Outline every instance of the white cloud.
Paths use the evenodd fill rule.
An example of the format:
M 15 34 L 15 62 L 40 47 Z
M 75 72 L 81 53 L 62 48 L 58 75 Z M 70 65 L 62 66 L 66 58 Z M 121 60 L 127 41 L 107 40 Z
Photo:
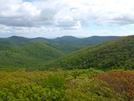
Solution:
M 126 28 L 123 26 L 127 25 L 131 25 L 134 24 L 134 1 L 130 0 L 76 0 L 78 1 L 70 0 L 34 0 L 31 2 L 27 2 L 23 0 L 1 0 L 0 3 L 0 24 L 10 29 L 9 32 L 22 33 L 26 33 L 24 32 L 31 33 L 37 33 L 41 32 L 42 34 L 45 33 L 49 32 L 53 33 L 53 30 L 56 34 L 61 33 L 66 33 L 63 31 L 72 30 L 76 30 L 77 33 L 78 31 L 80 36 L 81 32 L 81 30 L 83 26 L 89 26 L 91 22 L 94 23 L 99 26 L 108 25 L 113 25 L 111 26 L 117 25 L 123 27 L 121 28 Z M 71 33 L 75 34 L 75 32 L 73 31 L 69 33 Z M 57 30 L 55 32 L 55 29 L 59 29 Z M 49 31 L 48 29 L 49 26 Z M 20 30 L 17 29 L 19 28 Z M 41 29 L 44 28 L 46 29 Z M 6 29 L 5 32 L 6 34 Z M 105 32 L 100 32 L 103 33 Z

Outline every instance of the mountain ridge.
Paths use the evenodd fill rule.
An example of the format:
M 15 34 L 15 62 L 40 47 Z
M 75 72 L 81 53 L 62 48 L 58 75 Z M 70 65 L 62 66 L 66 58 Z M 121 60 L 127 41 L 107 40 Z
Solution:
M 84 69 L 89 68 L 104 69 L 104 70 L 108 69 L 117 68 L 134 69 L 134 62 L 133 64 L 134 58 L 134 36 L 128 36 L 124 37 L 112 40 L 108 42 L 97 45 L 84 49 L 78 51 L 56 60 L 51 62 L 47 64 L 46 63 L 46 67 L 56 68 L 60 67 L 64 69 Z
M 1 44 L 12 45 L 24 45 L 31 42 L 41 41 L 51 43 L 66 44 L 75 44 L 84 43 L 88 43 L 90 46 L 90 44 L 92 45 L 92 41 L 94 40 L 97 41 L 97 42 L 93 44 L 93 45 L 96 44 L 97 44 L 111 40 L 112 40 L 119 37 L 120 36 L 94 36 L 83 38 L 79 38 L 72 36 L 68 36 L 58 37 L 53 39 L 49 39 L 41 37 L 33 38 L 28 38 L 17 36 L 10 36 L 12 37 L 4 38 L 0 38 L 0 42 Z

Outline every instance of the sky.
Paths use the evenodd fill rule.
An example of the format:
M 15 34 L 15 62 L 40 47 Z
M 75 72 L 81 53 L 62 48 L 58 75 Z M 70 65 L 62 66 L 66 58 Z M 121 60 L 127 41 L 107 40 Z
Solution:
M 14 35 L 17 36 L 22 36 L 30 38 L 40 37 L 51 38 L 66 36 L 86 37 L 93 36 L 124 36 L 133 35 L 134 33 L 134 0 L 0 0 L 0 37 L 9 37 Z

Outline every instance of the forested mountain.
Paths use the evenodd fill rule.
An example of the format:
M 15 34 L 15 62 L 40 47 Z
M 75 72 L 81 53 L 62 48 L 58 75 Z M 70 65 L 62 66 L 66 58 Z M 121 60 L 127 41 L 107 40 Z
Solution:
M 30 67 L 28 68 L 33 67 L 33 68 L 40 65 L 42 65 L 47 61 L 53 60 L 58 58 L 64 55 L 65 54 L 57 50 L 56 49 L 49 46 L 42 42 L 33 42 L 35 43 L 31 43 L 23 46 L 8 46 L 0 44 L 0 67 Z
M 101 44 L 84 49 L 68 55 L 62 58 L 55 61 L 51 62 L 45 66 L 50 68 L 50 67 L 54 68 L 59 67 L 66 69 L 70 69 L 81 68 L 81 69 L 86 68 L 94 68 L 106 70 L 106 69 L 117 68 L 124 68 L 128 69 L 132 68 L 134 69 L 134 36 L 126 36 L 128 37 L 124 37 L 113 40 L 112 41 Z
M 30 43 L 30 39 L 22 37 L 14 36 L 7 38 L 0 38 L 0 44 L 9 45 L 24 45 Z

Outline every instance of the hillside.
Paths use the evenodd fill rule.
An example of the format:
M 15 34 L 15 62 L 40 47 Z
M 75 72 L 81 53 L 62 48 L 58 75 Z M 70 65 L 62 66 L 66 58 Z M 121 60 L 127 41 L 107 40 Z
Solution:
M 49 46 L 43 42 L 33 42 L 35 43 L 31 43 L 27 45 L 20 47 L 23 52 L 22 54 L 24 54 L 29 57 L 33 57 L 39 59 L 40 60 L 47 61 L 55 59 L 64 55 L 63 53 L 57 50 L 56 49 Z
M 33 42 L 35 43 L 31 43 L 23 46 L 12 46 L 0 45 L 0 68 L 3 67 L 27 67 L 31 68 L 30 67 L 34 68 L 44 64 L 47 61 L 53 60 L 60 57 L 64 55 L 63 53 L 51 47 L 46 45 L 45 43 L 41 42 Z
M 129 36 L 125 37 L 119 38 L 109 42 L 101 44 L 91 47 L 84 49 L 68 55 L 62 58 L 55 61 L 51 62 L 45 66 L 48 68 L 58 68 L 60 67 L 66 69 L 83 68 L 93 68 L 107 70 L 105 69 L 118 68 L 124 68 L 128 69 L 132 68 L 134 69 L 134 36 Z

